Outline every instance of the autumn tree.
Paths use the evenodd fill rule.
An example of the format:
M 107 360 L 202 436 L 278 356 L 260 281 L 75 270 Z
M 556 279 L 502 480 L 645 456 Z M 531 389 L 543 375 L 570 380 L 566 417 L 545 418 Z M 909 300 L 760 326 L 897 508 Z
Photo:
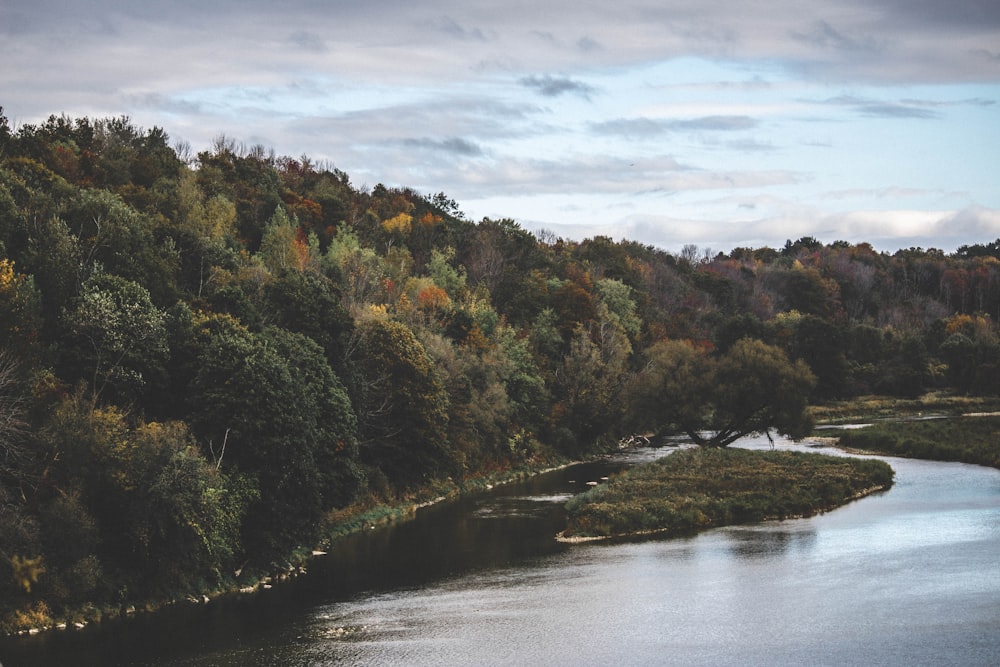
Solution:
M 311 253 L 309 243 L 300 230 L 297 219 L 289 216 L 283 207 L 279 207 L 268 222 L 263 233 L 259 255 L 265 266 L 273 273 L 289 270 L 303 270 L 308 265 L 318 259 L 318 242 Z

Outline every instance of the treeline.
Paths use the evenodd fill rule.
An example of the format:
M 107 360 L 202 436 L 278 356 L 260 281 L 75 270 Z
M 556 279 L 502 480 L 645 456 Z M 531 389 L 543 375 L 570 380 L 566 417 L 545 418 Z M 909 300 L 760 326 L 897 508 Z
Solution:
M 127 119 L 53 118 L 12 129 L 0 111 L 0 613 L 57 614 L 92 601 L 111 604 L 215 586 L 239 572 L 267 570 L 298 545 L 311 545 L 330 512 L 370 499 L 393 500 L 444 478 L 459 483 L 467 476 L 606 449 L 636 428 L 668 429 L 677 425 L 636 414 L 651 390 L 649 352 L 683 341 L 687 355 L 722 360 L 744 338 L 754 339 L 755 353 L 809 370 L 815 378 L 814 401 L 871 393 L 913 395 L 934 388 L 1000 393 L 1000 241 L 964 247 L 954 254 L 916 248 L 886 255 L 866 245 L 800 239 L 781 248 L 740 249 L 716 256 L 689 246 L 678 256 L 643 244 L 600 237 L 580 242 L 529 233 L 511 219 L 469 221 L 449 197 L 387 187 L 358 188 L 337 168 L 220 139 L 206 152 L 172 147 L 164 130 L 138 128 Z

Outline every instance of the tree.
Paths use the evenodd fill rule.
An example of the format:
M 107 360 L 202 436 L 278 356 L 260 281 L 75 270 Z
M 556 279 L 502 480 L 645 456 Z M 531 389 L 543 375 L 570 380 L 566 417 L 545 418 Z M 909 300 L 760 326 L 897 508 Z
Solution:
M 6 349 L 24 359 L 34 356 L 42 326 L 41 297 L 35 285 L 33 277 L 20 274 L 14 271 L 14 263 L 5 259 L 0 259 L 0 350 Z
M 361 481 L 356 465 L 357 448 L 355 416 L 343 385 L 330 368 L 320 346 L 305 336 L 272 327 L 256 335 L 230 317 L 214 316 L 196 323 L 202 341 L 197 371 L 188 390 L 189 420 L 205 451 L 221 469 L 255 480 L 260 499 L 251 505 L 244 528 L 245 544 L 255 559 L 275 557 L 289 547 L 312 538 L 322 513 L 352 501 Z
M 649 352 L 647 367 L 636 379 L 632 387 L 630 407 L 635 424 L 655 428 L 672 427 L 683 431 L 698 445 L 713 447 L 724 447 L 747 435 L 768 432 L 772 429 L 795 438 L 804 437 L 812 427 L 807 410 L 809 394 L 815 384 L 815 377 L 803 361 L 791 362 L 781 349 L 753 339 L 742 339 L 723 355 L 715 359 L 686 342 L 670 341 L 656 344 Z
M 10 480 L 17 478 L 23 469 L 23 459 L 27 456 L 22 440 L 28 429 L 26 415 L 28 403 L 26 392 L 21 385 L 19 362 L 16 357 L 5 349 L 0 348 L 0 487 Z
M 447 438 L 448 414 L 447 391 L 426 351 L 410 329 L 401 323 L 385 319 L 372 318 L 357 327 L 362 341 L 362 358 L 360 363 L 364 380 L 360 392 L 360 421 L 363 461 L 382 470 L 391 481 L 406 487 L 423 481 L 437 473 L 454 472 L 452 452 Z
M 77 240 L 81 254 L 81 266 L 88 271 L 95 262 L 107 273 L 118 275 L 143 285 L 154 297 L 158 303 L 171 303 L 176 297 L 176 276 L 180 261 L 176 248 L 170 243 L 157 242 L 153 217 L 139 212 L 117 195 L 107 190 L 83 189 L 72 200 L 65 215 L 66 221 Z
M 342 304 L 339 291 L 332 281 L 318 273 L 286 270 L 276 276 L 264 286 L 265 307 L 273 318 L 274 324 L 284 329 L 308 336 L 322 347 L 331 366 L 343 378 L 347 339 L 353 330 L 353 322 Z
M 273 274 L 286 270 L 302 270 L 310 261 L 310 254 L 308 245 L 300 235 L 298 223 L 294 217 L 290 218 L 283 207 L 279 207 L 270 219 L 263 232 L 260 249 L 260 256 L 264 264 Z
M 43 440 L 54 451 L 46 474 L 47 482 L 58 490 L 40 511 L 46 562 L 53 566 L 51 587 L 78 590 L 82 584 L 73 580 L 74 573 L 106 571 L 107 586 L 135 592 L 220 577 L 224 567 L 232 564 L 239 548 L 238 533 L 244 501 L 235 484 L 200 454 L 186 425 L 179 422 L 129 424 L 129 417 L 116 407 L 95 407 L 85 394 L 78 392 L 63 399 L 54 408 L 44 428 Z
M 117 389 L 121 397 L 129 396 L 141 389 L 150 373 L 158 370 L 166 355 L 166 330 L 164 324 L 164 313 L 154 306 L 146 289 L 135 282 L 107 274 L 97 274 L 85 282 L 81 293 L 63 315 L 64 326 L 68 336 L 63 348 L 67 368 L 77 376 L 89 380 L 95 399 L 110 385 Z

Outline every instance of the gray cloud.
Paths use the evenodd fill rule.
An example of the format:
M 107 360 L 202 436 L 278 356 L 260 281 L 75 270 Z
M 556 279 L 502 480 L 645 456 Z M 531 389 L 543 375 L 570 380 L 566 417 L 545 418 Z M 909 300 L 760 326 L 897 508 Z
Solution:
M 880 0 L 879 4 L 884 13 L 884 24 L 894 26 L 911 26 L 916 27 L 935 26 L 940 30 L 971 32 L 983 32 L 1000 28 L 1000 5 L 994 0 L 962 0 L 954 2 L 941 2 L 937 0 Z
M 634 139 L 643 139 L 671 132 L 692 132 L 705 131 L 714 132 L 718 131 L 725 132 L 754 129 L 758 124 L 756 120 L 747 116 L 706 116 L 697 118 L 683 119 L 652 119 L 644 117 L 636 118 L 619 118 L 592 124 L 590 129 L 597 134 L 618 136 Z
M 839 30 L 824 19 L 815 23 L 807 33 L 796 30 L 789 31 L 789 35 L 793 40 L 802 42 L 819 47 L 823 50 L 833 50 L 849 52 L 859 52 L 872 53 L 880 50 L 878 40 L 873 37 L 866 35 L 853 36 Z
M 479 28 L 467 28 L 450 16 L 443 16 L 435 20 L 429 22 L 432 28 L 458 40 L 467 41 L 485 42 L 491 39 L 483 29 Z
M 289 42 L 296 46 L 304 51 L 315 53 L 323 53 L 328 50 L 324 39 L 315 33 L 304 30 L 296 31 L 289 35 Z
M 475 143 L 458 137 L 450 137 L 445 139 L 415 138 L 404 139 L 402 143 L 405 147 L 454 154 L 466 157 L 477 157 L 484 154 L 483 149 Z
M 917 100 L 902 100 L 898 102 L 889 102 L 847 95 L 836 96 L 819 102 L 821 104 L 836 106 L 851 107 L 855 112 L 868 117 L 899 119 L 936 119 L 941 117 L 941 113 L 929 107 L 937 107 L 955 104 L 948 102 L 932 102 Z
M 153 110 L 160 113 L 185 115 L 192 116 L 199 115 L 205 112 L 204 106 L 199 103 L 190 101 L 180 98 L 171 98 L 155 92 L 146 92 L 127 96 L 123 98 L 132 106 L 139 108 Z
M 764 11 L 752 3 L 712 3 L 701 0 L 625 0 L 621 3 L 557 0 L 541 3 L 371 0 L 364 2 L 301 0 L 181 0 L 153 3 L 115 0 L 3 0 L 0 4 L 0 101 L 14 123 L 40 121 L 52 113 L 98 116 L 129 114 L 141 126 L 157 125 L 200 149 L 222 132 L 250 144 L 260 142 L 280 153 L 332 160 L 355 178 L 446 191 L 460 201 L 494 197 L 529 210 L 542 199 L 561 199 L 561 207 L 528 214 L 537 218 L 579 204 L 578 221 L 610 219 L 622 228 L 668 242 L 723 244 L 728 238 L 741 244 L 838 228 L 899 239 L 917 232 L 872 226 L 878 216 L 838 216 L 773 204 L 766 196 L 813 202 L 842 212 L 849 200 L 823 200 L 821 193 L 863 186 L 893 192 L 892 196 L 850 199 L 886 207 L 906 189 L 973 192 L 962 203 L 942 205 L 931 195 L 906 196 L 907 205 L 963 210 L 927 232 L 990 233 L 998 195 L 973 134 L 996 112 L 1000 74 L 1000 1 L 981 0 L 772 0 Z M 878 158 L 886 180 L 840 180 L 857 156 L 842 153 L 846 130 L 859 139 L 893 123 L 919 149 L 920 120 L 934 120 L 948 173 L 911 162 L 894 169 L 891 145 Z M 716 198 L 737 193 L 758 208 L 725 208 L 753 216 L 755 220 L 690 219 L 663 219 L 649 213 L 661 197 L 673 193 L 671 204 L 703 194 Z M 616 217 L 626 201 L 648 225 Z M 603 208 L 579 202 L 607 195 Z M 972 92 L 953 92 L 963 83 L 979 84 Z M 557 104 L 576 95 L 590 104 Z M 673 156 L 656 154 L 668 140 Z M 973 126 L 950 125 L 959 115 Z
M 556 97 L 566 94 L 573 94 L 589 100 L 591 95 L 596 92 L 595 88 L 587 84 L 564 77 L 554 77 L 550 75 L 540 76 L 531 75 L 520 79 L 519 84 L 547 97 Z

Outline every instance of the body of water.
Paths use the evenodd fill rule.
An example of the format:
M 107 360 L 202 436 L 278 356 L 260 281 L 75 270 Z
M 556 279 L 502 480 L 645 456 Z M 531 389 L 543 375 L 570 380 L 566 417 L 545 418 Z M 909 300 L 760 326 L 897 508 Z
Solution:
M 56 633 L 17 641 L 2 658 L 5 665 L 303 665 L 1000 665 L 1000 471 L 976 466 L 888 458 L 897 475 L 894 488 L 817 517 L 711 530 L 690 538 L 564 545 L 553 539 L 563 525 L 564 500 L 630 462 L 658 454 L 646 449 L 607 463 L 586 464 L 421 511 L 413 521 L 349 538 L 311 566 L 309 576 L 251 598 L 187 607 L 80 632 Z M 767 439 L 744 441 L 741 446 L 768 447 Z

